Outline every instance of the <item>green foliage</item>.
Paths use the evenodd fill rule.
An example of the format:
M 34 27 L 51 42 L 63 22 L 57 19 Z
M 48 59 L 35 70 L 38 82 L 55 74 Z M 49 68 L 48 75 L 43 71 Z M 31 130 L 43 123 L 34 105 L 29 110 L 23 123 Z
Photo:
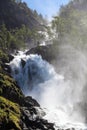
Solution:
M 11 124 L 9 124 L 11 122 L 13 125 L 14 123 L 14 125 L 17 130 L 21 130 L 20 123 L 20 114 L 21 114 L 19 105 L 8 100 L 0 96 L 0 124 L 2 124 L 4 121 L 4 125 L 8 125 L 8 123 L 10 126 Z M 0 127 L 1 129 L 1 126 Z
M 34 29 L 31 30 L 24 25 L 22 25 L 22 27 L 20 29 L 16 28 L 17 29 L 12 29 L 9 31 L 6 27 L 4 23 L 2 26 L 1 24 L 0 35 L 0 47 L 2 50 L 6 50 L 12 52 L 15 50 L 17 50 L 21 49 L 26 48 L 26 43 L 27 43 L 32 40 L 33 41 L 35 42 L 33 43 L 37 43 L 38 40 L 39 42 L 39 40 L 44 38 L 44 35 L 37 33 L 39 32 Z
M 87 42 L 87 12 L 86 14 L 87 10 L 87 1 L 83 0 L 85 1 L 77 0 L 72 0 L 74 1 L 70 1 L 68 5 L 64 6 L 61 7 L 59 15 L 55 17 L 54 18 L 52 22 L 52 26 L 56 31 L 56 33 L 58 34 L 58 38 L 62 44 L 62 42 L 63 42 L 75 45 L 75 46 L 79 46 L 80 45 L 85 47 L 85 46 Z
M 0 35 L 0 48 L 3 50 L 7 49 L 8 51 L 12 51 L 16 49 L 16 50 L 20 48 L 24 47 L 25 44 L 23 43 L 25 42 L 24 39 L 23 40 L 20 36 L 23 34 L 21 33 L 23 32 L 19 31 L 24 29 L 22 28 L 18 30 L 19 29 L 8 31 L 5 25 L 4 24 L 1 26 Z
M 54 20 L 52 22 L 52 28 L 56 30 L 56 32 L 58 35 L 58 37 L 62 36 L 64 32 L 64 28 L 65 30 L 64 26 L 65 22 L 64 18 L 62 18 L 58 16 L 54 17 Z

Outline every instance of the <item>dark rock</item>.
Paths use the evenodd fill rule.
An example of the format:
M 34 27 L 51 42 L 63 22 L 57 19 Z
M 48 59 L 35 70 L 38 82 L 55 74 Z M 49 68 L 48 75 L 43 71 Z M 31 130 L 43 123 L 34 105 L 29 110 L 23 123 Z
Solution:
M 54 124 L 52 123 L 48 123 L 48 121 L 41 118 L 37 115 L 36 114 L 36 118 L 34 115 L 31 115 L 29 108 L 25 108 L 27 107 L 23 108 L 22 109 L 22 115 L 23 113 L 22 118 L 23 116 L 22 121 L 24 124 L 22 129 L 25 130 L 25 128 L 30 128 L 28 129 L 31 130 L 29 129 L 33 130 L 39 130 L 37 129 L 42 130 L 56 130 L 54 128 Z M 26 126 L 27 127 L 25 127 L 25 126 Z
M 20 130 L 16 127 L 15 123 L 14 123 L 11 121 L 7 122 L 9 123 L 4 122 L 1 124 L 0 129 L 3 130 Z
M 33 48 L 26 52 L 26 55 L 32 54 L 36 54 L 41 55 L 43 59 L 49 62 L 51 62 L 56 56 L 54 52 L 56 51 L 53 50 L 53 46 L 52 45 L 48 45 L 46 46 L 37 46 Z
M 11 54 L 8 55 L 9 59 L 9 62 L 13 60 L 14 58 L 15 57 Z
M 25 62 L 22 58 L 21 61 L 21 62 L 23 69 L 26 63 L 26 60 Z
M 9 64 L 6 63 L 2 65 L 3 70 L 10 74 L 11 74 L 11 68 Z
M 35 107 L 40 107 L 39 103 L 34 99 L 32 97 L 28 96 L 28 97 L 23 98 L 21 102 L 21 106 L 24 107 L 28 107 L 32 115 L 32 113 L 33 113 L 37 114 L 37 110 L 36 112 Z

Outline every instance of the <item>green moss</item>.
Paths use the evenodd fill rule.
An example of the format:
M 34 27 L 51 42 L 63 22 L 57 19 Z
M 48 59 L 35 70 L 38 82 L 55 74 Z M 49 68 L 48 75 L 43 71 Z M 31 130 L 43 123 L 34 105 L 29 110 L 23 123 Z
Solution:
M 21 130 L 20 123 L 20 116 L 21 114 L 19 105 L 8 100 L 0 96 L 0 122 L 3 123 L 5 122 L 7 124 L 10 122 L 12 122 L 15 126 L 17 129 L 17 130 Z
M 8 95 L 12 94 L 8 92 L 12 92 L 13 90 L 14 94 L 16 94 L 16 97 L 14 98 L 19 97 L 17 98 L 22 98 L 23 96 L 22 92 L 21 91 L 17 86 L 17 85 L 14 80 L 14 79 L 9 76 L 5 74 L 1 74 L 0 72 L 0 95 L 3 96 L 3 93 L 6 98 L 5 94 L 7 93 L 7 95 Z M 14 95 L 13 94 L 13 96 L 14 96 Z

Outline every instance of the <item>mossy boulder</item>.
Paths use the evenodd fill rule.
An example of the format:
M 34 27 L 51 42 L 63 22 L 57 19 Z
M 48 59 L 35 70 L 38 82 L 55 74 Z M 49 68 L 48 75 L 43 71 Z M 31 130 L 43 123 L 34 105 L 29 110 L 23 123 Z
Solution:
M 0 129 L 3 130 L 7 130 L 5 129 L 10 130 L 21 130 L 21 126 L 20 119 L 21 116 L 20 107 L 19 105 L 8 100 L 3 97 L 0 96 Z
M 2 96 L 12 101 L 20 104 L 24 96 L 22 92 L 17 84 L 14 80 L 14 79 L 9 76 L 5 74 L 1 74 L 0 72 L 0 96 Z

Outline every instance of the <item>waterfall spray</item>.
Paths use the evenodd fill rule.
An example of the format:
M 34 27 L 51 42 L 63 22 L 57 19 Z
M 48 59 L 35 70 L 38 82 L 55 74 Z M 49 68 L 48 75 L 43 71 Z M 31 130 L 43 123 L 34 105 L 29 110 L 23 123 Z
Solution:
M 86 98 L 86 92 L 85 94 L 86 86 L 86 74 L 87 76 L 86 67 L 86 57 L 79 51 L 77 51 L 73 48 L 69 55 L 67 55 L 68 53 L 66 49 L 67 48 L 61 46 L 62 54 L 60 53 L 59 57 L 58 57 L 60 60 L 58 64 L 59 67 L 58 70 L 61 75 L 55 72 L 55 68 L 46 61 L 42 59 L 40 55 L 26 55 L 22 53 L 15 56 L 14 60 L 10 62 L 10 64 L 12 71 L 12 75 L 21 87 L 22 91 L 26 94 L 24 95 L 30 95 L 34 97 L 41 105 L 46 113 L 47 114 L 43 117 L 51 122 L 55 123 L 55 129 L 61 128 L 60 129 L 74 128 L 77 130 L 86 128 L 85 123 L 85 115 L 86 109 L 85 111 L 86 106 L 83 105 L 86 105 L 86 99 L 83 103 L 84 98 Z M 70 52 L 71 47 L 69 46 L 68 48 Z M 22 60 L 24 61 L 24 65 L 23 67 Z M 83 97 L 83 92 L 85 93 L 84 95 Z M 63 60 L 66 59 L 65 61 Z

